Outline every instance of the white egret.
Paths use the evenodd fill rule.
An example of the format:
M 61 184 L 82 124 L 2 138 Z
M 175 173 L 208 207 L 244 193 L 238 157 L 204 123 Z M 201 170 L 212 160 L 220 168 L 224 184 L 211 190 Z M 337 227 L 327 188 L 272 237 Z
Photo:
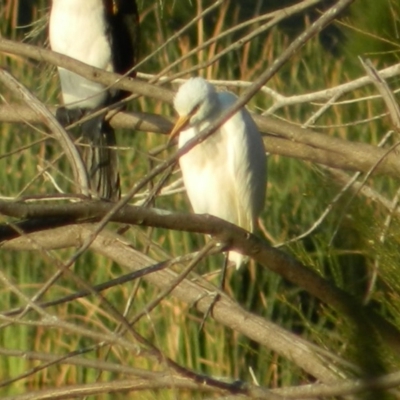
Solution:
M 195 213 L 207 213 L 226 220 L 252 232 L 257 224 L 258 217 L 263 208 L 265 199 L 267 171 L 266 156 L 261 136 L 250 114 L 246 109 L 242 108 L 231 117 L 215 132 L 204 141 L 197 145 L 179 159 L 185 187 L 192 206 Z M 198 77 L 190 79 L 180 87 L 174 99 L 174 106 L 178 114 L 179 118 L 170 135 L 170 139 L 179 133 L 179 148 L 214 121 L 223 111 L 227 109 L 236 101 L 237 97 L 229 92 L 217 92 L 212 84 Z M 235 251 L 230 251 L 228 257 L 239 269 L 244 260 L 244 256 Z

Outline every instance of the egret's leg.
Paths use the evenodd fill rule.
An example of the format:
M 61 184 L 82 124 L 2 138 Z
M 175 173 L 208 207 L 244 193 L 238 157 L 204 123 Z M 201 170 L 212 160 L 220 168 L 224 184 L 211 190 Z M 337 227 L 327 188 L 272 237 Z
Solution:
M 220 292 L 224 292 L 225 286 L 225 281 L 228 264 L 229 262 L 228 257 L 228 253 L 224 253 L 224 261 L 223 266 L 221 272 L 220 280 L 217 293 L 216 291 L 213 298 L 213 299 L 202 320 L 199 330 L 200 331 L 202 330 L 205 322 L 208 317 L 212 311 L 214 306 L 220 297 Z

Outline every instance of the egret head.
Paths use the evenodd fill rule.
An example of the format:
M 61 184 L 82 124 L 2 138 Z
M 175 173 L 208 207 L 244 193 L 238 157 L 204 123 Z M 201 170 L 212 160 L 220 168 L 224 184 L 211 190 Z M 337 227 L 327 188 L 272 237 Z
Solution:
M 215 112 L 218 110 L 218 98 L 214 86 L 202 78 L 198 77 L 194 78 L 191 78 L 180 87 L 174 99 L 174 106 L 179 116 L 179 118 L 170 135 L 170 140 L 186 127 L 189 126 L 195 126 L 203 122 Z

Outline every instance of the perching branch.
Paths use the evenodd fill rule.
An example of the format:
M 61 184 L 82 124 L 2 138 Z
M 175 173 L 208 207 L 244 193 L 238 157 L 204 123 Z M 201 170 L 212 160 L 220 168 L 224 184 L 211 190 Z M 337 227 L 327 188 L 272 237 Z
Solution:
M 236 226 L 212 216 L 192 215 L 167 212 L 163 210 L 144 209 L 139 207 L 125 206 L 110 213 L 114 205 L 96 201 L 64 205 L 38 205 L 8 202 L 0 201 L 0 213 L 17 218 L 41 219 L 45 217 L 67 219 L 81 223 L 90 220 L 91 222 L 102 219 L 104 215 L 108 215 L 111 221 L 144 226 L 150 226 L 168 229 L 209 234 L 230 248 L 239 251 L 255 260 L 260 264 L 307 291 L 314 296 L 344 314 L 358 324 L 367 324 L 368 328 L 378 332 L 393 349 L 400 349 L 400 334 L 396 328 L 377 314 L 364 307 L 355 299 L 351 295 L 336 287 L 312 270 L 304 266 L 293 258 L 279 250 L 270 247 L 264 241 Z M 206 310 L 199 306 L 200 311 Z

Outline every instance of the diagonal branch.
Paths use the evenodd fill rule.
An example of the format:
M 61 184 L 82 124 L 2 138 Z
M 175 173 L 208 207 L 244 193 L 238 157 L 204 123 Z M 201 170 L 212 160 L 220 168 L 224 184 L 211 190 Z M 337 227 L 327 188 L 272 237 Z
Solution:
M 129 78 L 123 78 L 121 75 L 109 72 L 93 67 L 69 57 L 43 48 L 14 41 L 5 39 L 0 37 L 0 52 L 19 55 L 39 61 L 45 61 L 55 66 L 61 66 L 90 80 L 104 84 L 107 87 L 113 87 L 160 100 L 166 102 L 172 102 L 172 93 L 170 90 L 141 81 L 137 79 Z
M 224 295 L 215 305 L 213 309 L 213 318 L 219 322 L 280 354 L 323 382 L 331 382 L 337 379 L 337 375 L 330 368 L 326 367 L 326 352 L 320 353 L 317 347 L 273 323 L 246 311 L 236 303 Z M 72 247 L 80 244 L 93 234 L 93 226 L 84 224 L 80 226 L 70 226 L 51 230 L 51 236 L 48 230 L 14 240 L 3 244 L 3 248 L 14 250 L 35 250 L 27 239 L 33 235 L 36 242 L 48 249 L 53 248 Z M 103 232 L 97 236 L 91 245 L 91 249 L 109 258 L 130 271 L 138 271 L 155 263 L 152 259 L 133 248 L 118 236 L 107 232 Z M 213 300 L 206 288 L 191 280 L 186 279 L 173 288 L 172 295 L 190 305 L 195 305 L 197 309 L 203 313 L 207 311 Z M 162 269 L 145 276 L 146 281 L 162 290 L 172 285 L 180 275 L 170 269 Z M 203 220 L 210 229 L 214 224 L 205 217 L 185 214 L 181 221 L 197 219 Z M 161 211 L 149 210 L 155 216 Z M 329 360 L 335 359 L 328 356 Z

